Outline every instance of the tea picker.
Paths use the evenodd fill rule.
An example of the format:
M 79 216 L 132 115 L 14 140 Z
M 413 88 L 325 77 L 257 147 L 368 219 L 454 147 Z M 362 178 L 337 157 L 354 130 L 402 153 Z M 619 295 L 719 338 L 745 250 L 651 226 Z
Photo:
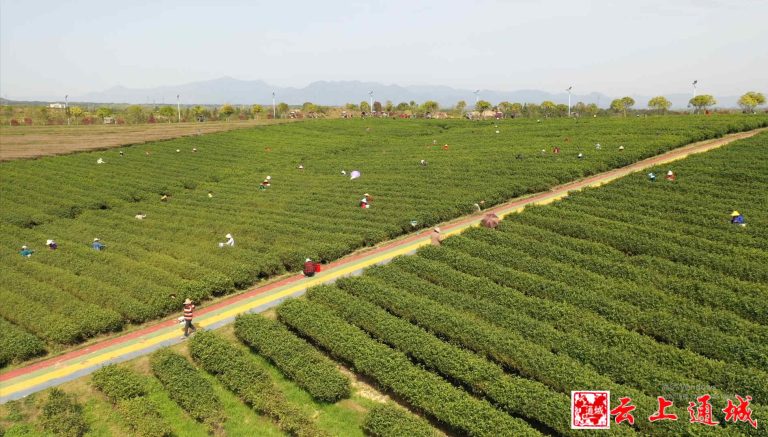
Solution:
M 431 245 L 435 246 L 439 246 L 441 245 L 444 238 L 439 227 L 435 227 L 433 230 L 432 234 L 430 236 L 430 241 Z
M 744 227 L 746 227 L 745 219 L 744 218 L 742 214 L 735 210 L 731 213 L 731 223 L 737 225 Z
M 227 241 L 223 242 L 219 242 L 218 245 L 220 248 L 229 247 L 234 247 L 235 243 L 234 239 L 230 233 L 229 233 L 225 235 L 225 238 L 227 238 Z
M 25 245 L 24 245 L 21 247 L 21 251 L 20 249 L 19 254 L 23 257 L 29 258 L 34 252 Z
M 101 251 L 105 249 L 106 247 L 100 240 L 99 238 L 94 238 L 93 242 L 91 246 L 94 250 L 99 251 Z

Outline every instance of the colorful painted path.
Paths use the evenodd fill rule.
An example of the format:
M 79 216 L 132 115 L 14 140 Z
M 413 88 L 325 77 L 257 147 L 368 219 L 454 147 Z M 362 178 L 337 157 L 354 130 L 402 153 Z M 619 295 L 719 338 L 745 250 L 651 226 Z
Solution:
M 151 352 L 157 349 L 184 341 L 180 326 L 175 319 L 163 322 L 20 368 L 8 371 L 0 375 L 0 404 L 24 397 L 30 394 L 88 374 L 107 364 L 122 362 Z M 324 267 L 322 272 L 311 278 L 306 278 L 300 274 L 275 281 L 202 308 L 196 313 L 195 324 L 198 328 L 214 329 L 232 322 L 238 314 L 249 312 L 260 312 L 277 305 L 285 299 L 302 295 L 308 287 L 332 282 L 341 277 L 358 274 L 371 265 L 385 263 L 397 256 L 412 253 L 421 246 L 429 244 L 430 229 L 380 245 L 375 248 L 360 251 Z M 695 153 L 705 152 L 739 139 L 750 137 L 768 129 L 759 130 L 729 135 L 723 138 L 695 143 L 630 165 L 556 187 L 549 191 L 516 199 L 485 211 L 496 213 L 499 217 L 518 212 L 527 206 L 547 204 L 567 196 L 569 192 L 587 187 L 595 187 L 649 167 L 674 161 Z M 468 227 L 478 225 L 482 215 L 477 214 L 460 218 L 440 225 L 444 235 L 457 234 Z

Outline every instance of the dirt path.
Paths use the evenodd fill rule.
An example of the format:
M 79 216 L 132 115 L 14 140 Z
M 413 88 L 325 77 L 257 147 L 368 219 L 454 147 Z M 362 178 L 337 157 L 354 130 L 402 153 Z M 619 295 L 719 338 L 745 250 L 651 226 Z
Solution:
M 35 392 L 88 374 L 106 364 L 125 361 L 182 341 L 176 319 L 157 322 L 147 327 L 98 342 L 64 354 L 8 371 L 0 375 L 0 403 L 21 398 Z M 228 296 L 217 302 L 208 304 L 197 313 L 196 324 L 207 329 L 215 329 L 233 321 L 236 315 L 247 312 L 262 312 L 277 305 L 285 299 L 302 295 L 308 287 L 332 282 L 341 277 L 359 274 L 365 268 L 375 264 L 383 264 L 395 257 L 412 253 L 422 246 L 429 244 L 431 230 L 426 230 L 383 243 L 376 247 L 356 252 L 324 267 L 323 271 L 312 278 L 305 278 L 300 274 L 279 279 L 267 284 L 257 286 L 240 294 Z M 764 128 L 691 144 L 638 162 L 633 164 L 555 187 L 548 191 L 511 200 L 486 211 L 492 211 L 501 217 L 522 211 L 526 206 L 547 204 L 567 196 L 570 192 L 589 187 L 595 187 L 656 165 L 672 162 L 693 154 L 706 152 L 740 139 L 751 137 L 768 129 Z M 453 235 L 478 224 L 482 216 L 476 215 L 462 217 L 440 225 L 445 235 Z

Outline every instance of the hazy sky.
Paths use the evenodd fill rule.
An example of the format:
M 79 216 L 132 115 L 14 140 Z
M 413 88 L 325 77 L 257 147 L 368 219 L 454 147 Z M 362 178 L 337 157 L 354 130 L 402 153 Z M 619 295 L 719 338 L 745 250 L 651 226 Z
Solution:
M 12 99 L 61 99 L 64 94 L 75 95 L 119 85 L 136 88 L 171 85 L 230 76 L 240 79 L 261 79 L 278 86 L 304 86 L 315 80 L 359 80 L 406 85 L 425 84 L 502 90 L 535 89 L 557 92 L 572 84 L 578 94 L 597 91 L 613 95 L 689 92 L 692 79 L 698 79 L 700 93 L 731 95 L 750 90 L 768 92 L 768 0 L 574 0 L 456 1 L 450 0 L 322 1 L 242 0 L 168 1 L 0 0 L 0 95 Z

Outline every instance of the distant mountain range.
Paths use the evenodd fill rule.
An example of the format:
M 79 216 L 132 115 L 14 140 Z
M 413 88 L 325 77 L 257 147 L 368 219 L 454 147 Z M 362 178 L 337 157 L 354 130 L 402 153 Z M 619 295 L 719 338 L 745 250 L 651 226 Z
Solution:
M 277 101 L 295 105 L 310 102 L 322 105 L 342 105 L 349 102 L 358 103 L 369 100 L 369 91 L 373 91 L 373 99 L 383 103 L 390 99 L 393 103 L 415 101 L 420 103 L 429 100 L 437 101 L 443 107 L 450 107 L 460 100 L 465 100 L 472 107 L 476 98 L 472 90 L 457 89 L 445 86 L 411 86 L 389 85 L 373 82 L 347 81 L 319 81 L 302 88 L 280 88 L 259 80 L 240 80 L 229 77 L 224 77 L 217 79 L 190 83 L 174 86 L 135 89 L 118 86 L 99 92 L 94 92 L 70 97 L 70 102 L 154 104 L 175 104 L 178 94 L 182 104 L 271 104 L 273 90 Z M 479 98 L 495 104 L 502 101 L 540 103 L 546 100 L 564 104 L 568 102 L 567 92 L 553 93 L 537 90 L 499 91 L 480 89 Z M 573 94 L 570 102 L 596 103 L 601 107 L 608 107 L 613 98 L 623 96 L 610 96 L 597 92 L 585 94 Z M 667 98 L 673 103 L 673 108 L 686 108 L 690 94 L 666 94 Z M 715 96 L 719 107 L 736 107 L 738 96 Z M 637 101 L 636 108 L 645 108 L 647 101 L 653 96 L 631 95 Z

